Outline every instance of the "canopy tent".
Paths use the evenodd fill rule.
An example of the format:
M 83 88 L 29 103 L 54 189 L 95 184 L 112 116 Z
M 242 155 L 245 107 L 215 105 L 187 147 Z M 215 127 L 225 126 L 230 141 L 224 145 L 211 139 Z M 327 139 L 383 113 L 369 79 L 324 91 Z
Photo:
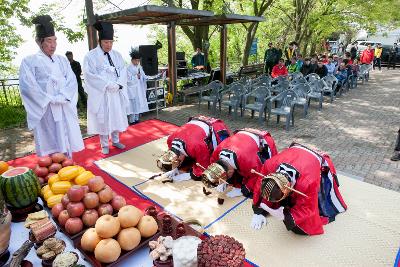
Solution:
M 257 22 L 261 22 L 265 20 L 263 17 L 249 16 L 245 15 L 231 14 L 214 15 L 214 13 L 210 11 L 186 9 L 181 8 L 146 5 L 98 16 L 97 20 L 109 22 L 113 24 L 147 25 L 152 24 L 163 24 L 167 25 L 168 41 L 168 62 L 169 84 L 169 89 L 176 98 L 177 70 L 176 63 L 176 25 L 198 26 L 217 25 L 221 25 L 220 36 L 220 60 L 221 80 L 225 85 L 226 79 L 227 51 L 227 24 Z

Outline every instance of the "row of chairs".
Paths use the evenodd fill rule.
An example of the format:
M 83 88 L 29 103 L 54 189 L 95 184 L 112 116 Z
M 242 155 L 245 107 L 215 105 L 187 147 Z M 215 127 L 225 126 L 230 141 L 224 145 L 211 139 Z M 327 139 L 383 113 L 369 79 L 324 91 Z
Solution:
M 219 104 L 219 113 L 221 110 L 222 106 L 227 107 L 229 114 L 233 113 L 234 118 L 237 118 L 239 110 L 241 117 L 246 110 L 251 111 L 252 119 L 257 111 L 259 116 L 258 120 L 260 124 L 265 120 L 269 123 L 271 115 L 277 115 L 277 123 L 279 123 L 281 115 L 286 117 L 286 130 L 289 130 L 290 124 L 294 125 L 294 112 L 295 106 L 302 106 L 304 111 L 304 117 L 307 116 L 311 100 L 315 100 L 319 102 L 319 110 L 322 110 L 322 105 L 324 96 L 330 97 L 331 104 L 334 99 L 338 81 L 335 76 L 329 75 L 321 79 L 318 75 L 314 73 L 304 76 L 300 73 L 293 73 L 286 77 L 278 77 L 274 79 L 267 75 L 263 75 L 253 79 L 245 77 L 240 80 L 229 85 L 225 86 L 219 81 L 214 81 L 207 85 L 207 90 L 200 91 L 199 100 L 199 110 L 202 101 L 207 101 L 209 109 L 212 102 L 212 112 L 216 114 L 217 104 Z M 362 73 L 360 69 L 360 79 L 364 81 L 368 81 L 369 69 L 366 68 Z M 348 77 L 348 86 L 352 87 L 352 77 Z M 203 94 L 208 91 L 208 95 Z

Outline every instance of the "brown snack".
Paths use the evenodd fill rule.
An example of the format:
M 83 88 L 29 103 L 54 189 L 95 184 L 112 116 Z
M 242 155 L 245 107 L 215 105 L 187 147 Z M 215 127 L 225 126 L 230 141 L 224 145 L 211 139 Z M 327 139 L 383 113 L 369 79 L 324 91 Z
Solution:
M 221 266 L 238 267 L 242 266 L 245 258 L 245 251 L 242 244 L 237 241 L 233 238 L 225 235 L 219 235 L 203 240 L 202 242 L 198 247 L 197 253 L 198 257 L 198 267 L 213 266 Z
M 203 191 L 204 195 L 208 196 L 209 195 L 213 192 L 210 191 L 207 191 L 205 187 L 203 187 Z
M 45 218 L 35 223 L 30 226 L 32 233 L 37 241 L 39 242 L 44 240 L 49 237 L 55 234 L 56 232 L 56 228 L 54 224 L 47 218 Z
M 225 199 L 223 198 L 218 198 L 218 203 L 219 205 L 223 205 Z
M 166 236 L 171 235 L 173 231 L 172 226 L 172 220 L 170 216 L 168 215 L 164 215 L 162 219 L 162 235 Z
M 49 238 L 44 241 L 42 246 L 39 247 L 36 251 L 37 255 L 43 260 L 52 260 L 59 254 L 63 252 L 66 246 L 66 245 L 64 241 L 56 238 Z

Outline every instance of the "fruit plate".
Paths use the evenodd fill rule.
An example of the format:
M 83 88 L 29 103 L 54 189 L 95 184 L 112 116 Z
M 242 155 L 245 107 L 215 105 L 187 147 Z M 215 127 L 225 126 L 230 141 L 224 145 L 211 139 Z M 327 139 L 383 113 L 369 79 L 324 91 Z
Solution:
M 116 266 L 123 261 L 133 255 L 136 251 L 145 246 L 148 246 L 149 242 L 153 240 L 158 238 L 160 235 L 160 231 L 158 230 L 154 235 L 148 238 L 142 239 L 138 246 L 132 250 L 130 251 L 126 251 L 122 250 L 120 256 L 117 260 L 113 262 L 108 264 L 97 261 L 94 255 L 94 253 L 83 250 L 81 246 L 81 239 L 83 235 L 83 234 L 80 235 L 73 240 L 74 246 L 80 251 L 83 256 L 83 258 L 93 266 L 96 267 L 109 267 Z

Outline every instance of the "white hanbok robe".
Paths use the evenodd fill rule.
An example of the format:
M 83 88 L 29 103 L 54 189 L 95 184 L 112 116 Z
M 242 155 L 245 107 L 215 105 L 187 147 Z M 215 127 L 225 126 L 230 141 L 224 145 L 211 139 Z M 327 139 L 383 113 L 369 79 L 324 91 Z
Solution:
M 131 63 L 127 69 L 127 74 L 128 78 L 127 82 L 128 90 L 128 94 L 130 106 L 129 113 L 127 114 L 138 114 L 143 113 L 149 111 L 148 104 L 146 96 L 147 84 L 147 77 L 144 72 L 142 67 L 140 65 L 136 66 Z M 140 79 L 138 79 L 137 75 L 140 71 Z
M 122 132 L 126 130 L 128 126 L 128 122 L 126 116 L 129 105 L 127 90 L 127 78 L 126 67 L 121 54 L 112 49 L 109 53 L 115 67 L 111 66 L 106 55 L 100 46 L 98 47 L 88 52 L 84 59 L 83 71 L 85 86 L 85 91 L 88 95 L 87 112 L 87 129 L 89 134 L 109 135 L 114 132 Z M 113 83 L 116 83 L 124 87 L 116 92 L 107 91 L 107 86 Z M 118 77 L 116 72 L 118 72 Z
M 72 153 L 84 149 L 83 141 L 79 125 L 76 105 L 78 98 L 78 88 L 76 78 L 66 58 L 59 55 L 53 55 L 51 59 L 41 51 L 23 59 L 20 68 L 19 76 L 20 90 L 23 103 L 27 113 L 27 118 L 28 128 L 34 132 L 34 136 L 36 148 L 36 153 L 40 156 L 47 155 L 58 152 L 65 153 L 72 157 Z M 68 101 L 64 104 L 52 104 L 51 99 L 58 94 L 62 94 Z

